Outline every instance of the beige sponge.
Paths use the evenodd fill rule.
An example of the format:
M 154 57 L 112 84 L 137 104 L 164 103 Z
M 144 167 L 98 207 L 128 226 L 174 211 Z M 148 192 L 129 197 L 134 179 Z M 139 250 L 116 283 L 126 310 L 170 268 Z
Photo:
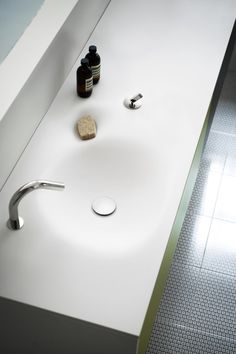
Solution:
M 94 138 L 96 135 L 96 124 L 95 120 L 88 115 L 80 118 L 77 123 L 77 128 L 79 135 L 82 140 L 86 140 Z

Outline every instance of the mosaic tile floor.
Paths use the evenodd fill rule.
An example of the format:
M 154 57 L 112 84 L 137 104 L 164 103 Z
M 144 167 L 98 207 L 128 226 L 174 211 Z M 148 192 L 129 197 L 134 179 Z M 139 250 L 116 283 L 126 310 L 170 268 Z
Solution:
M 162 300 L 152 331 L 147 354 L 157 354 L 162 353 L 169 354 L 188 353 L 231 354 L 236 353 L 236 71 L 231 71 L 227 75 L 201 161 L 198 175 L 178 243 Z

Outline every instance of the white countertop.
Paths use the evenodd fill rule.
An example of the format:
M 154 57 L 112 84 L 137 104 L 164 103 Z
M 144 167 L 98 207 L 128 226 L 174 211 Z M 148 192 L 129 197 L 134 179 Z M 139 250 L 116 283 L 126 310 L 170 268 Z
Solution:
M 88 100 L 77 98 L 75 90 L 75 73 L 79 60 L 75 66 L 54 101 L 37 132 L 31 141 L 0 195 L 0 296 L 6 297 L 136 335 L 140 333 L 150 299 L 191 164 L 234 22 L 236 11 L 236 2 L 232 0 L 191 0 L 140 1 L 123 0 L 111 2 L 87 45 L 96 44 L 102 59 L 101 80 Z M 85 240 L 74 243 L 70 224 L 67 230 L 55 231 L 53 223 L 49 225 L 37 219 L 44 216 L 36 199 L 40 200 L 41 196 L 34 197 L 33 193 L 22 202 L 21 211 L 26 214 L 24 228 L 16 232 L 9 231 L 6 227 L 8 201 L 15 190 L 21 185 L 33 179 L 44 178 L 62 180 L 52 168 L 67 160 L 67 152 L 76 146 L 82 150 L 84 146 L 74 132 L 74 125 L 78 118 L 85 113 L 93 115 L 98 124 L 98 135 L 89 145 L 113 141 L 123 144 L 123 155 L 129 142 L 130 131 L 134 132 L 132 142 L 137 148 L 137 160 L 143 158 L 142 152 L 149 146 L 150 158 L 154 163 L 150 171 L 150 176 L 157 174 L 157 184 L 153 192 L 157 197 L 155 201 L 150 198 L 151 208 L 147 207 L 145 228 L 139 230 L 137 216 L 130 214 L 125 220 L 127 231 L 120 240 L 119 247 L 112 247 L 112 242 L 106 239 L 89 244 L 89 236 L 78 211 L 78 237 L 86 236 Z M 143 95 L 143 106 L 134 112 L 123 107 L 123 99 L 140 91 Z M 97 224 L 98 235 L 103 236 Z M 58 226 L 64 225 L 59 217 Z M 145 195 L 145 185 L 140 192 Z M 61 196 L 57 196 L 58 204 Z

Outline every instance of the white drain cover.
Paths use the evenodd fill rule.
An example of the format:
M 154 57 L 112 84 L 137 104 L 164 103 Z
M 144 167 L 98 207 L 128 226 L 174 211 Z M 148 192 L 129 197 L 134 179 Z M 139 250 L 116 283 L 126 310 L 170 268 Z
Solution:
M 95 199 L 92 204 L 92 208 L 95 213 L 102 216 L 106 216 L 110 215 L 115 212 L 116 208 L 116 204 L 114 200 L 112 198 L 106 197 L 100 197 L 96 199 Z

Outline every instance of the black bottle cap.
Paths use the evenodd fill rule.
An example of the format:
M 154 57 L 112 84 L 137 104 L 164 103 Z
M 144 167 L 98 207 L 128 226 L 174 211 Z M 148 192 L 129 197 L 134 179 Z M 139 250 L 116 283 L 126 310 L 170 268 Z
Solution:
M 87 58 L 83 58 L 81 61 L 81 65 L 87 65 L 88 67 L 89 63 L 89 60 Z
M 89 52 L 92 53 L 96 53 L 97 49 L 98 48 L 94 45 L 90 45 L 92 46 L 89 46 Z

